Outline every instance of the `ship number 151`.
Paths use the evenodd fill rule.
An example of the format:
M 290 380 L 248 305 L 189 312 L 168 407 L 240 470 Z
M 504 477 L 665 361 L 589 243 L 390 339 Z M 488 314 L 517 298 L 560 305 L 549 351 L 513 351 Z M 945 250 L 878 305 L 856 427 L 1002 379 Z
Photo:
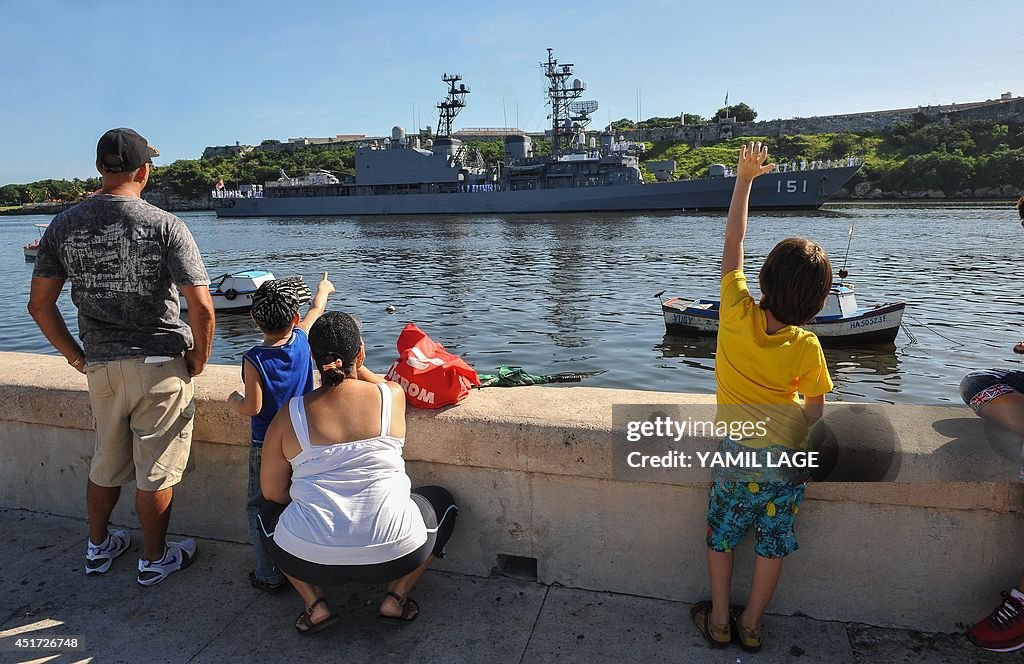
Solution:
M 800 191 L 805 194 L 807 190 L 807 181 L 806 179 L 802 181 L 802 189 L 798 189 L 798 180 L 785 180 L 785 191 L 788 193 L 796 193 Z M 777 183 L 777 193 L 782 193 L 784 181 L 780 180 Z

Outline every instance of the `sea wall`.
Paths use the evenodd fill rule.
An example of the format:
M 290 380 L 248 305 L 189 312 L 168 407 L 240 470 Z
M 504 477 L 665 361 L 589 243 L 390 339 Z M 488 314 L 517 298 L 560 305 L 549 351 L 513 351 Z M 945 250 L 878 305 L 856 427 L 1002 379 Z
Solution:
M 415 483 L 447 486 L 461 503 L 460 523 L 441 568 L 478 575 L 505 567 L 536 572 L 538 582 L 690 601 L 706 598 L 704 519 L 709 471 L 695 469 L 649 472 L 623 466 L 622 404 L 662 404 L 702 418 L 714 414 L 712 396 L 586 388 L 526 387 L 475 391 L 461 406 L 435 411 L 410 410 L 406 459 Z M 801 613 L 817 618 L 950 632 L 985 613 L 1002 590 L 1019 576 L 1024 545 L 1024 489 L 1010 480 L 1019 458 L 1019 440 L 999 436 L 965 408 L 829 404 L 823 445 L 833 481 L 811 483 L 797 522 L 800 550 L 787 561 L 783 580 L 770 611 L 785 614 Z M 70 370 L 61 358 L 0 352 L 0 505 L 84 517 L 84 490 L 93 443 L 92 423 L 84 377 Z M 247 422 L 226 407 L 222 399 L 239 384 L 236 367 L 210 366 L 199 379 L 192 467 L 177 490 L 172 525 L 173 531 L 242 542 L 246 539 L 244 509 L 247 468 Z M 736 583 L 738 602 L 748 581 L 752 554 L 749 540 L 738 549 Z M 128 494 L 115 514 L 115 522 L 136 526 Z M 713 439 L 684 440 L 691 451 L 713 451 Z

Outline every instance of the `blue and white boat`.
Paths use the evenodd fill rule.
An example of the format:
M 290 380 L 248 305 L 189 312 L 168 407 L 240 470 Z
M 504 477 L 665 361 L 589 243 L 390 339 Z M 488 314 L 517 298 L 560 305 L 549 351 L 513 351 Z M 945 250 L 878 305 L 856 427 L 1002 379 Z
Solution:
M 275 279 L 273 272 L 258 270 L 249 270 L 241 272 L 221 275 L 212 279 L 209 287 L 215 311 L 220 312 L 245 312 L 251 308 L 253 295 L 262 283 Z M 181 310 L 187 311 L 187 303 L 183 295 L 180 299 Z
M 828 296 L 825 306 L 812 321 L 802 327 L 816 334 L 823 346 L 835 346 L 859 344 L 892 343 L 897 336 L 906 306 L 906 302 L 893 302 L 858 308 L 853 286 L 840 282 L 833 287 Z M 692 300 L 676 297 L 662 302 L 667 334 L 686 336 L 717 336 L 719 317 L 719 300 L 707 298 Z

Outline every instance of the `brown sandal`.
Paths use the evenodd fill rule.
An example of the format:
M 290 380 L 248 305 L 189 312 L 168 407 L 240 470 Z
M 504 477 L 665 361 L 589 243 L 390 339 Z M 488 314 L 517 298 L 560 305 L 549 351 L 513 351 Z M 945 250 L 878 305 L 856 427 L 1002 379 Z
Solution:
M 419 616 L 419 608 L 417 603 L 413 599 L 408 597 L 404 598 L 393 592 L 389 591 L 385 595 L 394 599 L 402 609 L 402 613 L 398 616 L 389 616 L 379 612 L 378 619 L 384 622 L 395 624 L 405 624 L 413 621 Z
M 715 624 L 710 622 L 710 616 L 712 608 L 712 603 L 705 600 L 692 605 L 690 612 L 693 621 L 708 643 L 715 648 L 726 648 L 732 641 L 732 637 L 729 623 L 722 625 Z
M 730 607 L 730 622 L 737 642 L 743 650 L 749 653 L 756 653 L 761 650 L 763 643 L 763 637 L 762 628 L 758 627 L 753 629 L 745 627 L 740 623 L 740 619 L 744 611 L 744 607 Z
M 757 653 L 761 652 L 761 647 L 764 641 L 764 635 L 759 626 L 752 629 L 749 627 L 744 627 L 740 624 L 739 619 L 743 614 L 744 607 L 729 607 L 729 622 L 734 630 L 736 641 L 740 648 L 749 653 Z
M 327 618 L 319 622 L 313 623 L 311 617 L 314 610 L 320 603 L 326 603 L 326 598 L 319 598 L 298 616 L 295 623 L 295 629 L 301 634 L 307 635 L 318 632 L 334 624 L 340 620 L 340 615 L 332 614 Z

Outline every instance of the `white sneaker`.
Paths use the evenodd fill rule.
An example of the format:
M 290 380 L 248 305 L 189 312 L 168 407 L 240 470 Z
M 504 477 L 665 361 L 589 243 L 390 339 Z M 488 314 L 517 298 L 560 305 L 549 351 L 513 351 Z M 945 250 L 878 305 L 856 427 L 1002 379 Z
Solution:
M 172 573 L 186 568 L 194 561 L 197 555 L 197 547 L 195 541 L 191 539 L 185 539 L 178 542 L 167 542 L 163 558 L 158 561 L 151 561 L 140 559 L 138 565 L 138 583 L 144 586 L 152 586 L 162 581 Z
M 131 546 L 131 534 L 125 530 L 116 529 L 108 532 L 108 536 L 105 542 L 100 545 L 95 545 L 90 540 L 87 544 L 85 574 L 104 573 L 108 571 L 114 559 L 126 551 Z

